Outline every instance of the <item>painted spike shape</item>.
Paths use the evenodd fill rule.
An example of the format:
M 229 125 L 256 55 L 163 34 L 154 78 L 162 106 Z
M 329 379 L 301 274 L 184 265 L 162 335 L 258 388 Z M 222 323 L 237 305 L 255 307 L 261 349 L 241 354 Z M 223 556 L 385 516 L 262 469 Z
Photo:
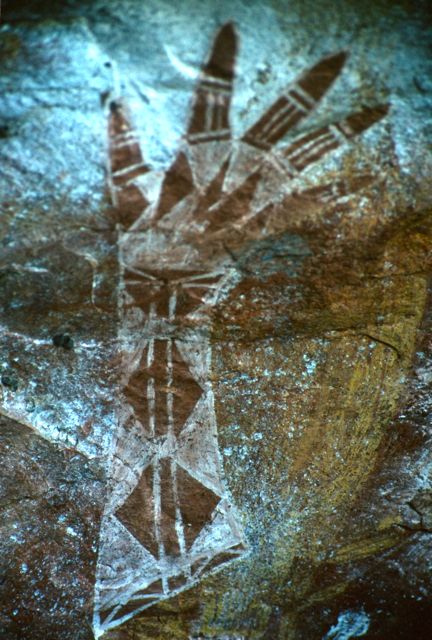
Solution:
M 385 116 L 388 107 L 370 108 L 299 137 L 278 151 L 275 145 L 314 110 L 342 70 L 346 56 L 343 52 L 324 58 L 299 77 L 243 136 L 237 146 L 244 149 L 249 162 L 243 163 L 231 147 L 230 110 L 238 39 L 233 24 L 227 24 L 218 32 L 207 62 L 203 66 L 193 101 L 185 138 L 172 166 L 168 168 L 155 201 L 147 201 L 142 178 L 152 176 L 122 101 L 113 102 L 109 119 L 110 178 L 113 206 L 110 214 L 118 230 L 119 293 L 122 391 L 118 411 L 118 431 L 112 452 L 111 485 L 102 523 L 95 592 L 94 630 L 96 637 L 141 611 L 191 585 L 204 576 L 243 556 L 246 549 L 236 512 L 223 481 L 210 379 L 210 311 L 243 277 L 228 249 L 233 235 L 260 240 L 268 221 L 280 215 L 274 227 L 267 227 L 265 236 L 280 231 L 290 207 L 295 205 L 296 216 L 309 201 L 331 207 L 372 182 L 373 177 L 367 173 L 314 187 L 290 189 L 289 180 L 339 146 L 348 142 Z M 259 185 L 268 169 L 278 172 L 286 197 L 278 205 L 260 195 Z

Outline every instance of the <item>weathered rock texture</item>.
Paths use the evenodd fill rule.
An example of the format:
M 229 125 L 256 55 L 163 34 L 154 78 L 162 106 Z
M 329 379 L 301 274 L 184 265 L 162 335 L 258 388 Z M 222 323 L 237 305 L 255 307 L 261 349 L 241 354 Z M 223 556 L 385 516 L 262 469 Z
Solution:
M 430 445 L 431 309 L 429 283 L 431 244 L 431 80 L 426 5 L 342 3 L 189 3 L 176 8 L 169 3 L 125 0 L 119 2 L 5 3 L 0 34 L 0 148 L 1 450 L 0 635 L 6 638 L 116 639 L 257 638 L 267 639 L 430 638 L 432 628 L 431 583 L 432 482 Z

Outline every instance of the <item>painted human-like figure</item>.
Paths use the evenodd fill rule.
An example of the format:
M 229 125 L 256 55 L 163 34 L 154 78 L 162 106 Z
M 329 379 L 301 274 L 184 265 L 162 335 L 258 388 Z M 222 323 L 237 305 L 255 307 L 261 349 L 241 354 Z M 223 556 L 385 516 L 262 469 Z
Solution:
M 304 169 L 383 118 L 387 108 L 365 109 L 339 122 L 297 137 L 282 149 L 274 146 L 293 128 L 310 115 L 343 68 L 344 52 L 325 58 L 298 78 L 238 141 L 232 142 L 229 116 L 238 38 L 232 24 L 225 24 L 217 34 L 208 60 L 201 71 L 184 142 L 161 184 L 158 197 L 152 203 L 145 197 L 153 174 L 144 159 L 125 104 L 112 101 L 109 118 L 110 182 L 113 205 L 111 212 L 118 232 L 119 296 L 122 391 L 118 413 L 118 431 L 111 459 L 111 485 L 102 524 L 95 597 L 94 629 L 97 636 L 160 600 L 192 585 L 204 575 L 242 556 L 246 549 L 236 511 L 224 483 L 218 445 L 210 375 L 210 311 L 242 278 L 230 251 L 249 238 L 257 239 L 274 234 L 293 202 L 300 208 L 308 201 L 329 203 L 370 183 L 372 176 L 359 175 L 348 184 L 341 180 L 303 191 L 296 190 L 296 180 Z M 275 204 L 272 193 L 260 187 L 275 173 L 284 182 L 284 195 Z

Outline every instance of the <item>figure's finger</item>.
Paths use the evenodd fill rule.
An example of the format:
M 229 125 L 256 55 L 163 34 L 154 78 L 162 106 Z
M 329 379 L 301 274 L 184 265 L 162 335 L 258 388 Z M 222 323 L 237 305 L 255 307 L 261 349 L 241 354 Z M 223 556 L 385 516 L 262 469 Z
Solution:
M 122 104 L 113 100 L 110 105 L 109 130 L 109 156 L 110 184 L 113 203 L 116 210 L 116 221 L 121 223 L 127 228 L 136 220 L 149 204 L 136 182 L 138 178 L 149 171 L 149 167 L 144 162 L 136 133 L 131 126 Z
M 220 30 L 215 39 L 209 60 L 202 70 L 198 86 L 196 90 L 191 119 L 187 133 L 188 144 L 194 144 L 213 141 L 230 139 L 229 107 L 231 102 L 234 74 L 234 68 L 237 49 L 237 36 L 232 23 L 227 23 Z
M 339 180 L 319 186 L 306 189 L 302 191 L 297 191 L 290 195 L 290 198 L 301 199 L 324 204 L 329 204 L 335 202 L 340 198 L 348 196 L 361 190 L 376 180 L 376 176 L 369 174 L 359 174 L 351 178 Z
M 152 221 L 157 221 L 170 211 L 182 200 L 193 191 L 195 187 L 192 172 L 186 155 L 182 152 L 180 152 L 173 164 L 166 174 L 162 186 L 158 206 Z M 229 164 L 229 157 L 223 164 L 215 177 L 210 183 L 201 195 L 195 208 L 194 217 L 198 219 L 206 218 L 208 209 L 216 203 L 222 196 L 223 183 Z
M 346 58 L 346 53 L 342 52 L 323 59 L 301 76 L 291 85 L 286 94 L 280 97 L 246 133 L 243 138 L 245 142 L 261 149 L 268 150 L 277 142 L 296 124 L 309 115 L 340 73 Z
M 308 216 L 310 211 L 322 211 L 322 208 L 336 206 L 339 213 L 343 210 L 350 211 L 349 201 L 338 202 L 341 198 L 348 197 L 377 181 L 377 176 L 367 173 L 356 175 L 351 178 L 345 178 L 300 191 L 294 191 L 286 195 L 281 201 L 268 204 L 256 214 L 248 219 L 241 229 L 241 234 L 239 238 L 233 238 L 234 242 L 237 249 L 247 241 L 271 234 L 279 233 L 286 230 L 290 225 L 299 221 L 304 216 Z M 231 243 L 231 238 L 227 238 L 227 244 Z
M 261 179 L 261 174 L 257 171 L 248 176 L 240 186 L 228 195 L 220 200 L 216 205 L 206 210 L 205 216 L 208 222 L 206 233 L 211 234 L 225 227 L 229 228 L 233 224 L 237 223 L 249 214 L 254 196 L 259 183 Z
M 193 177 L 187 156 L 182 152 L 180 152 L 172 165 L 165 175 L 162 186 L 158 204 L 153 220 L 155 222 L 161 218 L 170 211 L 177 204 L 193 191 L 194 187 Z
M 388 110 L 388 105 L 371 108 L 366 108 L 361 111 L 350 116 L 341 122 L 323 127 L 309 134 L 302 136 L 282 151 L 283 162 L 290 177 L 295 177 L 308 166 L 316 162 L 327 153 L 364 131 L 383 118 Z
M 217 206 L 224 198 L 223 187 L 224 182 L 230 162 L 230 155 L 223 163 L 214 178 L 212 179 L 200 196 L 194 210 L 194 219 L 203 221 L 209 217 L 209 212 L 211 208 Z

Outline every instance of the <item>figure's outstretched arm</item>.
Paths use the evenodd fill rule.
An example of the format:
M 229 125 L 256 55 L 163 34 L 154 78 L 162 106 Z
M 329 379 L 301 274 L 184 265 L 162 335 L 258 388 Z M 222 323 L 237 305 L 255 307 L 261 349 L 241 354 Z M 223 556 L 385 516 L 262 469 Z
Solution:
M 294 191 L 290 197 L 294 198 L 298 201 L 302 200 L 317 203 L 324 205 L 331 204 L 336 202 L 343 197 L 349 196 L 365 188 L 376 181 L 376 176 L 368 173 L 360 173 L 351 178 L 338 180 L 314 187 L 309 188 L 299 191 Z
M 346 199 L 371 185 L 377 181 L 377 177 L 369 173 L 360 173 L 351 177 L 329 182 L 325 184 L 297 191 L 293 191 L 285 196 L 280 202 L 268 204 L 253 217 L 248 220 L 241 230 L 241 237 L 248 239 L 254 239 L 271 234 L 278 234 L 299 223 L 312 212 L 318 208 L 327 212 L 335 211 L 339 213 L 350 210 L 351 206 Z M 235 244 L 239 244 L 236 239 Z

